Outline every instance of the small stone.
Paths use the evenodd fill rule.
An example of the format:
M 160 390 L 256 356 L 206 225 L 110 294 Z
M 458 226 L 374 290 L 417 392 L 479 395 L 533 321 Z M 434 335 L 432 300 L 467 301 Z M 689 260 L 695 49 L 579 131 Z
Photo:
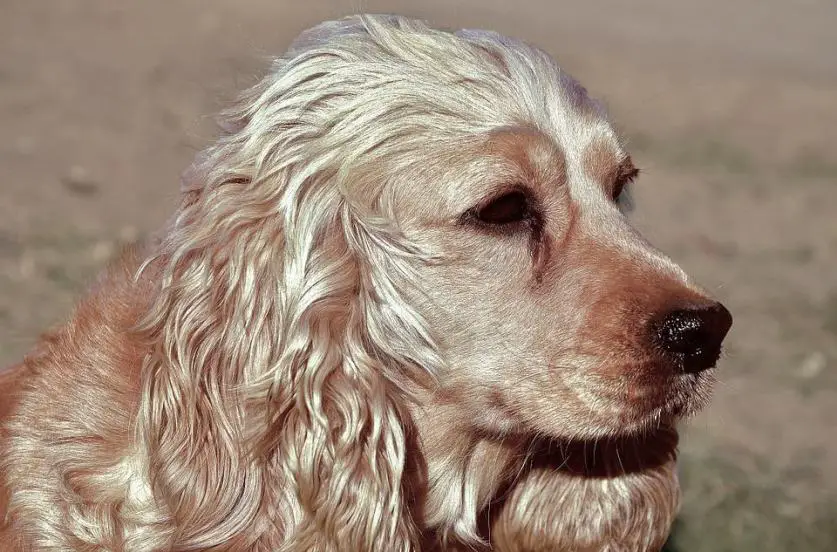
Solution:
M 130 243 L 136 241 L 139 237 L 139 232 L 137 228 L 133 226 L 126 226 L 121 228 L 119 232 L 119 238 L 121 242 Z
M 800 517 L 802 513 L 802 509 L 800 505 L 793 502 L 785 501 L 779 503 L 777 507 L 778 512 L 784 517 L 789 518 L 795 519 Z
M 114 245 L 107 241 L 101 241 L 96 243 L 92 249 L 91 254 L 94 261 L 98 262 L 102 262 L 107 260 L 113 255 L 114 249 Z
M 98 183 L 94 181 L 88 171 L 83 167 L 75 164 L 61 180 L 64 186 L 72 193 L 81 196 L 89 196 L 96 195 L 99 191 L 99 187 Z
M 32 256 L 28 255 L 23 255 L 20 260 L 19 267 L 20 276 L 25 279 L 27 279 L 34 276 L 36 267 L 35 260 Z
M 798 369 L 798 376 L 804 379 L 812 379 L 818 376 L 826 368 L 827 360 L 825 354 L 819 351 L 814 351 L 805 358 Z
M 78 182 L 87 181 L 89 178 L 89 174 L 87 170 L 83 166 L 77 165 L 73 165 L 70 169 L 67 176 L 68 180 Z

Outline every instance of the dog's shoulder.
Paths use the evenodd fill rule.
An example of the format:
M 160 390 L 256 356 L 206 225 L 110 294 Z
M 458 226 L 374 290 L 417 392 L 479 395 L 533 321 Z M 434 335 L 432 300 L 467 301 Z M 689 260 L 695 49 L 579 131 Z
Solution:
M 77 304 L 69 318 L 64 324 L 44 333 L 16 371 L 19 386 L 20 404 L 7 407 L 10 415 L 24 415 L 23 409 L 33 402 L 42 402 L 49 411 L 56 411 L 55 407 L 77 394 L 75 390 L 85 387 L 96 393 L 113 389 L 131 373 L 136 371 L 144 353 L 143 346 L 135 328 L 146 312 L 158 283 L 154 267 L 141 271 L 143 263 L 153 255 L 155 243 L 149 240 L 128 246 L 107 266 Z M 75 408 L 68 403 L 63 415 L 69 415 Z
M 0 497 L 0 514 L 5 519 L 7 512 L 14 520 L 14 526 L 0 526 L 0 536 L 5 536 L 2 531 L 42 531 L 38 517 L 45 514 L 42 504 L 54 504 L 49 510 L 59 517 L 62 488 L 73 478 L 92 478 L 118 464 L 131 442 L 131 429 L 138 406 L 140 391 L 140 373 L 146 348 L 135 329 L 147 309 L 157 285 L 154 267 L 141 271 L 145 259 L 153 258 L 155 242 L 144 242 L 126 248 L 101 274 L 76 306 L 67 322 L 44 335 L 21 363 L 0 375 L 0 472 L 5 494 Z M 83 488 L 94 488 L 95 484 L 77 482 Z
M 0 456 L 5 454 L 4 446 L 6 441 L 7 433 L 5 423 L 17 405 L 20 388 L 29 370 L 24 362 L 10 367 L 0 369 Z M 8 550 L 4 546 L 11 547 L 12 538 L 9 534 L 10 528 L 6 522 L 9 494 L 7 489 L 3 470 L 0 468 L 0 551 Z

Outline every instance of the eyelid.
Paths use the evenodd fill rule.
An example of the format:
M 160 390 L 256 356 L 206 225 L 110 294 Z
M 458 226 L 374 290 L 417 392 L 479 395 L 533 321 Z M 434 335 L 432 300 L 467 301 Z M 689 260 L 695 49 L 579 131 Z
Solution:
M 527 225 L 535 229 L 540 228 L 543 223 L 543 213 L 540 203 L 532 190 L 524 184 L 517 184 L 499 187 L 474 206 L 459 215 L 456 220 L 456 224 L 463 225 L 475 226 L 489 232 L 506 233 L 522 225 Z M 513 193 L 521 193 L 527 201 L 528 211 L 528 218 L 517 222 L 497 226 L 486 223 L 479 219 L 478 213 L 494 202 L 500 200 L 505 196 Z
M 494 202 L 509 194 L 518 192 L 524 195 L 531 203 L 533 208 L 538 205 L 533 200 L 533 195 L 528 187 L 522 184 L 516 184 L 514 185 L 508 185 L 498 186 L 492 190 L 475 204 L 459 214 L 456 218 L 458 224 L 466 223 L 472 221 L 479 212 Z
M 618 173 L 612 184 L 612 190 L 614 191 L 619 190 L 634 182 L 640 173 L 640 169 L 636 168 L 632 164 L 629 168 L 623 169 Z
M 633 160 L 630 156 L 626 155 L 622 159 L 617 167 L 616 174 L 617 180 L 630 180 L 636 178 L 639 173 L 639 169 L 634 165 Z
M 522 194 L 528 202 L 531 202 L 533 207 L 535 202 L 533 200 L 534 196 L 529 188 L 522 184 L 515 184 L 500 187 L 492 192 L 471 209 L 474 212 L 478 212 L 494 202 L 509 194 L 518 193 Z
M 626 182 L 632 182 L 638 177 L 640 173 L 640 169 L 632 165 L 631 167 L 621 172 L 617 179 Z

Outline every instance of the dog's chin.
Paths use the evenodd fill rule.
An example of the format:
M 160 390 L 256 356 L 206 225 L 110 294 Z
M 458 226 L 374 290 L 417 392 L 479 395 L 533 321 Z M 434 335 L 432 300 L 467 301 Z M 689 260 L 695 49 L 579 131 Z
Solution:
M 677 375 L 645 399 L 626 406 L 625 413 L 617 425 L 619 434 L 623 435 L 642 434 L 664 425 L 672 426 L 699 413 L 709 402 L 715 380 L 714 368 L 695 374 L 687 374 Z

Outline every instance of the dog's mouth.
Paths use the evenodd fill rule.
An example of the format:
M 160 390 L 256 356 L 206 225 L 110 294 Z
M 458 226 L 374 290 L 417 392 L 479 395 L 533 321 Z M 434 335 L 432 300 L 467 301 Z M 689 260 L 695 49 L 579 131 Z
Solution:
M 611 477 L 618 475 L 642 472 L 665 465 L 676 458 L 676 449 L 678 442 L 678 434 L 671 425 L 662 424 L 641 433 L 593 439 L 575 439 L 571 440 L 549 439 L 539 439 L 534 442 L 531 457 L 532 466 L 536 468 L 543 467 L 560 470 L 568 474 L 586 477 Z
M 532 402 L 525 393 L 537 393 L 536 389 L 507 389 L 491 394 L 492 400 L 480 403 L 481 413 L 489 412 L 492 422 L 484 426 L 494 428 L 498 419 L 509 420 L 500 433 L 531 432 L 563 438 L 598 438 L 602 436 L 641 436 L 664 425 L 673 425 L 700 412 L 709 402 L 716 377 L 716 369 L 707 367 L 695 372 L 684 371 L 669 358 L 646 354 L 614 363 L 603 362 L 590 366 L 578 365 L 573 369 L 565 366 L 560 372 L 563 377 L 555 381 L 557 388 L 542 391 L 544 399 L 540 402 Z M 563 417 L 557 414 L 557 404 L 566 411 Z M 566 424 L 567 419 L 584 421 Z
M 662 423 L 672 423 L 693 416 L 702 410 L 710 400 L 713 385 L 715 381 L 714 370 L 705 369 L 697 373 L 679 373 L 651 386 L 642 386 L 642 391 L 636 391 L 626 400 L 627 406 L 623 420 L 628 427 L 641 428 Z

